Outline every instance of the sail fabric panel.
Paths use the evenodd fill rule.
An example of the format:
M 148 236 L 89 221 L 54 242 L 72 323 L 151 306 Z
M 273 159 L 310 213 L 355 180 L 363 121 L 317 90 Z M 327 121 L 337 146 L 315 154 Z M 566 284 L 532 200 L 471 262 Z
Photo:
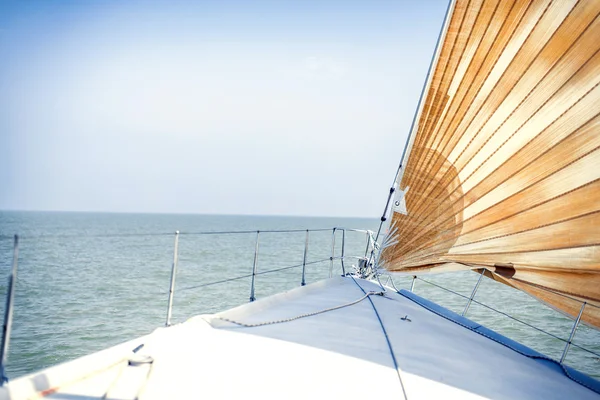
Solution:
M 467 221 L 460 227 L 455 227 L 427 241 L 424 241 L 416 247 L 410 258 L 431 253 L 453 242 L 455 248 L 471 243 L 540 228 L 545 232 L 545 228 L 551 224 L 568 220 L 597 211 L 597 205 L 600 200 L 600 171 L 596 169 L 590 169 L 591 172 L 596 172 L 596 177 L 591 184 L 578 186 L 576 190 L 569 190 L 571 186 L 566 187 L 556 196 L 547 201 L 544 197 L 534 198 L 537 204 L 531 207 L 522 207 L 528 205 L 518 196 L 513 197 L 516 201 L 499 203 L 478 218 Z M 535 185 L 525 192 L 525 198 L 533 198 L 530 194 L 545 188 L 560 188 L 556 182 L 551 182 L 545 186 Z M 563 179 L 564 183 L 579 185 L 579 181 L 572 179 Z M 547 215 L 553 215 L 553 222 L 547 222 Z M 551 196 L 556 193 L 546 189 L 547 194 Z M 458 236 L 458 228 L 462 228 L 462 235 Z M 578 164 L 574 162 L 573 167 L 578 168 Z M 563 178 L 559 173 L 558 177 Z M 600 135 L 595 135 L 598 139 Z
M 536 181 L 548 174 L 563 168 L 574 160 L 568 156 L 577 154 L 576 159 L 595 149 L 598 145 L 598 139 L 597 131 L 600 126 L 600 118 L 594 116 L 592 120 L 588 121 L 582 126 L 578 127 L 580 121 L 576 122 L 574 117 L 578 114 L 585 114 L 589 107 L 582 106 L 572 112 L 564 113 L 567 118 L 565 123 L 557 123 L 533 139 L 511 158 L 511 163 L 504 164 L 489 175 L 470 190 L 473 196 L 465 201 L 467 205 L 473 204 L 493 190 L 500 193 L 507 193 L 502 186 L 508 179 L 515 177 L 512 181 L 521 185 L 516 191 L 522 190 Z M 538 174 L 531 175 L 526 167 L 534 162 Z M 600 101 L 600 90 L 596 90 L 597 100 Z M 586 120 L 587 115 L 578 115 Z M 474 213 L 478 213 L 474 209 L 470 209 Z
M 416 125 L 413 130 L 412 147 L 404 160 L 396 185 L 404 193 L 405 213 L 393 212 L 387 242 L 394 244 L 382 249 L 379 263 L 388 270 L 415 273 L 462 265 L 467 268 L 487 267 L 494 279 L 534 295 L 564 313 L 576 317 L 583 302 L 587 302 L 591 311 L 584 312 L 583 321 L 600 328 L 600 287 L 600 118 L 600 2 L 592 0 L 536 0 L 532 1 L 460 0 L 454 4 Z
M 584 186 L 557 198 L 539 205 L 531 209 L 489 225 L 484 226 L 477 230 L 467 231 L 457 239 L 456 246 L 473 243 L 479 240 L 482 236 L 489 239 L 508 235 L 517 232 L 522 232 L 545 227 L 547 215 L 554 215 L 554 220 L 558 222 L 566 221 L 575 218 L 581 215 L 597 212 L 595 204 L 600 203 L 600 181 L 596 181 L 591 184 Z

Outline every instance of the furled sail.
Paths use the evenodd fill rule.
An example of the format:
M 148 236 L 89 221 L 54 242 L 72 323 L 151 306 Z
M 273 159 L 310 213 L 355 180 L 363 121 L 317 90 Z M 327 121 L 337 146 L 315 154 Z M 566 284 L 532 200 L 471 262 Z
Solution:
M 402 271 L 416 274 L 459 265 L 471 269 L 487 268 L 486 275 L 535 296 L 569 315 L 576 317 L 585 301 L 582 321 L 600 328 L 600 0 L 458 0 L 451 7 L 436 57 L 396 184 L 404 202 L 403 212 L 393 212 L 387 242 L 394 244 L 383 249 L 379 263 L 391 271 Z

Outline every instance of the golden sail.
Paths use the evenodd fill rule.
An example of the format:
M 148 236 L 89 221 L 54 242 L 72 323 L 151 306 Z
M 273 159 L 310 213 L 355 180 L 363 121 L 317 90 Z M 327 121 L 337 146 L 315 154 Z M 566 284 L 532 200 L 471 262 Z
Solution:
M 381 250 L 380 264 L 390 271 L 402 271 L 415 274 L 451 268 L 486 269 L 486 276 L 529 293 L 570 316 L 577 316 L 585 303 L 582 321 L 600 328 L 600 0 L 538 0 L 534 1 L 482 0 L 459 0 L 451 5 L 437 53 L 396 182 L 403 210 L 393 213 L 386 243 L 395 243 Z

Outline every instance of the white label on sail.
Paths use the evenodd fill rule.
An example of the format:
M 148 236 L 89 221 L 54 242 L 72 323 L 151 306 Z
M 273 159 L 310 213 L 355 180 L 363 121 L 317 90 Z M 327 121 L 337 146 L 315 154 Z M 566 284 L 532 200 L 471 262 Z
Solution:
M 392 210 L 393 208 L 393 212 L 397 212 L 406 215 L 408 215 L 407 207 L 406 206 L 405 197 L 409 189 L 409 187 L 407 187 L 403 190 L 402 190 L 398 188 L 396 194 L 393 205 Z

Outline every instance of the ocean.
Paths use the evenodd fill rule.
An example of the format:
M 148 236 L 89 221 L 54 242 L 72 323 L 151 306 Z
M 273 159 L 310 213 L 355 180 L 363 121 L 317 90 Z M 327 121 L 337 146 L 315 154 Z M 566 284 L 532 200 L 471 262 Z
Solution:
M 257 231 L 260 230 L 255 297 L 260 298 L 299 286 L 302 279 L 302 267 L 306 231 L 268 232 L 272 230 L 323 229 L 310 233 L 305 277 L 307 284 L 326 278 L 330 274 L 333 227 L 377 230 L 377 219 L 264 216 L 132 214 L 0 211 L 0 295 L 4 300 L 12 260 L 13 234 L 20 234 L 20 249 L 12 331 L 7 368 L 8 378 L 14 378 L 91 353 L 151 332 L 165 324 L 176 231 L 180 231 L 178 246 L 178 268 L 174 298 L 172 323 L 182 322 L 195 315 L 220 311 L 249 301 Z M 550 335 L 565 339 L 569 337 L 573 322 L 528 296 L 489 279 L 483 279 L 476 295 L 477 300 L 517 319 L 512 319 L 473 302 L 467 317 L 558 360 L 566 343 Z M 445 287 L 469 297 L 479 276 L 471 271 L 427 276 L 415 282 L 416 293 L 459 313 L 465 308 L 465 299 L 434 285 Z M 342 230 L 336 230 L 334 256 L 341 257 L 341 244 L 344 239 L 345 267 L 348 271 L 356 263 L 349 256 L 364 256 L 367 241 L 365 233 L 347 231 L 342 239 Z M 572 345 L 566 360 L 567 365 L 600 379 L 600 357 Z M 600 332 L 581 324 L 574 339 L 574 344 L 600 354 Z M 396 287 L 409 289 L 411 277 L 395 277 Z M 333 273 L 339 274 L 342 266 L 339 259 L 334 261 Z M 240 233 L 205 234 L 205 232 L 245 231 Z M 526 324 L 550 333 L 546 334 Z

